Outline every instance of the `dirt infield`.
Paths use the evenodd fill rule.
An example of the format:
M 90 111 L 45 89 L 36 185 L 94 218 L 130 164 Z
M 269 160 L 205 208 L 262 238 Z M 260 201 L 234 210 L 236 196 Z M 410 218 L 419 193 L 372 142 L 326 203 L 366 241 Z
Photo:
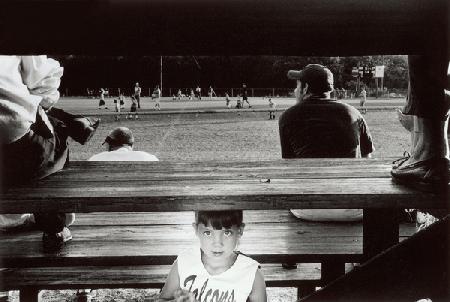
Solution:
M 209 160 L 228 160 L 232 161 L 241 160 L 268 160 L 281 158 L 278 129 L 278 120 L 268 120 L 268 113 L 251 113 L 198 114 L 142 116 L 137 120 L 127 120 L 123 118 L 119 121 L 115 121 L 113 116 L 103 117 L 99 128 L 93 139 L 84 146 L 75 143 L 71 144 L 70 159 L 75 160 L 86 160 L 91 156 L 104 150 L 102 144 L 109 131 L 119 126 L 125 126 L 131 129 L 135 136 L 135 149 L 155 154 L 161 160 L 186 161 Z M 368 112 L 365 117 L 373 137 L 376 150 L 373 154 L 374 157 L 380 158 L 401 156 L 405 150 L 409 150 L 409 136 L 396 119 L 396 111 Z

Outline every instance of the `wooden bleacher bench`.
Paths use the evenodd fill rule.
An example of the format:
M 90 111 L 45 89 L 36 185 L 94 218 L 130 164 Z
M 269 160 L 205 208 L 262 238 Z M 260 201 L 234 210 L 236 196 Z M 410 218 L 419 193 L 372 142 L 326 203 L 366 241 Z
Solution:
M 279 266 L 263 266 L 269 276 L 268 284 L 283 284 L 311 290 L 343 274 L 345 262 L 361 262 L 398 242 L 399 235 L 408 236 L 412 233 L 411 226 L 399 229 L 396 210 L 406 208 L 448 208 L 448 197 L 418 192 L 393 184 L 389 174 L 390 160 L 344 159 L 300 159 L 256 162 L 205 162 L 187 163 L 159 162 L 145 163 L 71 162 L 66 169 L 34 184 L 11 188 L 1 195 L 0 212 L 5 213 L 16 213 L 58 210 L 63 212 L 92 213 L 78 215 L 78 222 L 71 228 L 74 238 L 59 255 L 45 254 L 41 252 L 41 234 L 36 231 L 17 234 L 5 233 L 1 235 L 0 256 L 3 269 L 3 289 L 20 288 L 24 298 L 37 297 L 37 290 L 43 288 L 111 287 L 160 286 L 165 265 L 171 264 L 180 250 L 193 243 L 192 213 L 187 211 L 202 209 L 217 210 L 222 209 L 271 210 L 263 212 L 246 211 L 247 226 L 240 249 L 262 263 L 281 263 L 286 262 L 321 263 L 320 270 L 311 275 L 314 266 L 307 265 L 301 269 L 282 273 Z M 363 224 L 342 224 L 302 222 L 289 215 L 289 208 L 363 208 L 365 216 Z M 99 267 L 98 274 L 76 282 L 76 275 L 87 270 L 85 266 Z M 131 271 L 150 268 L 154 268 L 136 281 Z M 112 213 L 94 213 L 90 212 L 123 212 L 119 215 Z M 182 211 L 175 215 L 168 211 Z M 144 212 L 159 212 L 150 215 Z
M 104 213 L 78 214 L 76 223 L 71 228 L 74 238 L 65 248 L 62 255 L 56 257 L 41 252 L 41 232 L 34 230 L 18 233 L 4 234 L 0 237 L 2 243 L 1 254 L 4 268 L 0 272 L 0 278 L 3 282 L 2 289 L 19 289 L 24 297 L 30 297 L 30 292 L 36 295 L 38 289 L 119 288 L 162 288 L 172 263 L 179 251 L 191 246 L 195 240 L 191 224 L 194 218 L 192 212 L 178 212 L 154 213 Z M 305 295 L 305 290 L 325 285 L 328 281 L 321 278 L 321 263 L 332 260 L 342 262 L 360 262 L 362 258 L 362 223 L 315 223 L 298 220 L 286 210 L 275 211 L 245 211 L 244 216 L 247 226 L 240 250 L 262 262 L 262 269 L 268 286 L 297 287 L 300 295 Z M 415 225 L 410 223 L 401 225 L 401 239 L 410 236 L 415 230 Z M 300 262 L 297 269 L 283 269 L 280 263 L 287 261 Z M 161 241 L 162 233 L 166 238 Z

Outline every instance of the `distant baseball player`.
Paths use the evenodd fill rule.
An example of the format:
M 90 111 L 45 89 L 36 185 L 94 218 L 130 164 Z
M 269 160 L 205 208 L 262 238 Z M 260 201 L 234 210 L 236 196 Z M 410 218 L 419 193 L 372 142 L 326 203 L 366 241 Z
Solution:
M 120 109 L 124 109 L 124 95 L 120 88 L 118 88 L 118 92 L 119 98 Z
M 152 100 L 154 97 L 155 101 L 155 107 L 154 105 L 155 110 L 160 110 L 160 103 L 161 91 L 158 84 L 156 86 L 152 94 Z
M 199 100 L 201 100 L 201 89 L 198 85 L 195 90 L 196 95 Z
M 136 99 L 138 108 L 140 109 L 141 108 L 140 103 L 140 99 L 141 91 L 142 91 L 140 86 L 138 82 L 136 82 L 134 89 L 134 98 Z
M 132 101 L 130 109 L 129 115 L 126 116 L 127 120 L 128 118 L 132 119 L 134 113 L 135 117 L 135 119 L 138 119 L 137 106 L 137 101 L 134 96 L 131 96 L 131 101 Z
M 105 89 L 101 88 L 100 88 L 99 92 L 100 94 L 99 107 L 98 109 L 101 109 L 101 107 L 104 107 L 104 109 L 108 109 L 106 105 L 105 98 L 105 93 L 106 93 Z
M 213 88 L 211 87 L 213 86 L 209 86 L 208 96 L 211 98 L 214 96 L 217 97 L 217 96 Z
M 120 100 L 114 99 L 115 112 L 117 113 L 115 117 L 116 122 L 117 121 L 120 120 L 120 113 L 121 111 Z
M 229 109 L 231 109 L 231 100 L 229 96 L 228 92 L 225 93 L 226 107 Z
M 243 101 L 242 101 L 240 96 L 238 95 L 236 106 L 235 108 L 240 109 L 244 108 L 243 107 Z
M 367 108 L 366 110 L 365 105 L 367 98 L 367 93 L 364 87 L 363 87 L 361 92 L 360 95 L 360 101 L 361 113 L 364 114 L 367 112 Z
M 252 107 L 248 100 L 248 94 L 247 87 L 245 83 L 243 83 L 242 86 L 242 108 L 243 108 L 245 101 L 249 106 L 249 108 L 253 108 Z
M 269 120 L 275 119 L 275 110 L 274 110 L 276 107 L 276 103 L 271 100 L 273 99 L 269 98 L 268 100 L 269 104 L 269 109 L 270 107 L 269 114 Z

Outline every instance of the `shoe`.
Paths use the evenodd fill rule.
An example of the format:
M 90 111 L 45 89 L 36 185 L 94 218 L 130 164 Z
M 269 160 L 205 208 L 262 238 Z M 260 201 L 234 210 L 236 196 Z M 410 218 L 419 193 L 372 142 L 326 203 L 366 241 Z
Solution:
M 72 236 L 70 230 L 66 227 L 64 227 L 62 231 L 58 233 L 44 233 L 43 236 L 43 248 L 44 252 L 49 253 L 59 252 L 64 246 L 64 244 L 72 239 Z
M 69 136 L 79 143 L 83 145 L 90 140 L 93 135 L 98 127 L 101 119 L 96 119 L 85 117 L 80 117 L 74 119 L 70 126 L 70 131 Z
M 400 166 L 411 157 L 410 153 L 408 151 L 404 151 L 403 156 L 403 157 L 392 162 L 393 166 L 392 168 L 395 169 L 399 167 Z
M 394 182 L 424 191 L 431 192 L 440 192 L 448 190 L 449 176 L 449 159 L 445 158 L 433 158 L 426 160 L 417 162 L 412 164 L 404 165 L 406 159 L 392 168 L 391 172 L 392 178 Z

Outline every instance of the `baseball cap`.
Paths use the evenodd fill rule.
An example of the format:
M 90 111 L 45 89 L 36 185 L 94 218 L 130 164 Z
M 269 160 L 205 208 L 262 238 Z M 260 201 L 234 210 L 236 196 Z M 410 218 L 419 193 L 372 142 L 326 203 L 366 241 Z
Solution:
M 130 129 L 129 129 L 125 127 L 118 127 L 111 131 L 105 139 L 105 140 L 102 144 L 108 143 L 109 145 L 118 146 L 124 145 L 128 145 L 132 146 L 134 143 L 134 137 Z
M 326 67 L 322 65 L 318 64 L 310 64 L 300 71 L 296 70 L 289 70 L 287 74 L 287 78 L 299 80 L 309 85 L 311 91 L 318 93 L 331 91 L 333 90 L 334 82 L 333 75 L 330 70 Z

